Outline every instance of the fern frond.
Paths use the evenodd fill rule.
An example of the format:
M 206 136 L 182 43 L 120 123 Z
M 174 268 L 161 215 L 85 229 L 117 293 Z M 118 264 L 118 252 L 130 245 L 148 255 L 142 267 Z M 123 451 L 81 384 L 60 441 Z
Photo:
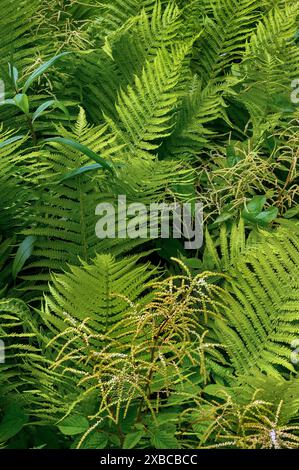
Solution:
M 250 113 L 254 128 L 255 138 L 258 138 L 260 129 L 269 131 L 276 127 L 281 116 L 285 112 L 285 108 L 290 108 L 289 101 L 291 79 L 298 77 L 296 76 L 299 64 L 298 48 L 292 40 L 296 31 L 298 4 L 296 0 L 293 4 L 286 5 L 282 8 L 272 8 L 259 24 L 255 32 L 246 45 L 242 63 L 240 67 L 241 73 L 244 77 L 244 86 L 239 98 L 245 105 Z M 270 121 L 270 114 L 272 114 L 272 120 L 265 129 L 263 125 L 265 115 L 269 116 L 266 121 Z
M 195 75 L 190 83 L 180 104 L 174 129 L 170 138 L 166 141 L 165 148 L 166 155 L 184 155 L 188 157 L 198 155 L 200 151 L 203 147 L 209 147 L 209 141 L 217 134 L 210 125 L 218 119 L 222 119 L 224 121 L 228 121 L 226 110 L 225 95 L 229 95 L 232 91 L 228 83 L 224 84 L 203 86 L 197 75 Z
M 177 89 L 180 76 L 180 72 L 189 49 L 188 44 L 174 48 L 170 53 L 165 49 L 159 51 L 153 62 L 148 62 L 142 74 L 141 78 L 136 77 L 134 87 L 129 86 L 126 92 L 121 90 L 116 108 L 119 118 L 120 127 L 124 134 L 124 142 L 131 144 L 136 151 L 151 151 L 157 149 L 161 140 L 170 135 L 173 124 L 174 111 L 178 102 L 179 96 Z
M 133 302 L 141 298 L 143 293 L 147 290 L 149 280 L 156 271 L 149 263 L 137 265 L 137 261 L 141 257 L 136 256 L 116 261 L 111 255 L 98 255 L 91 266 L 85 263 L 80 267 L 71 266 L 71 272 L 55 276 L 50 287 L 51 297 L 47 297 L 47 307 L 45 319 L 49 325 L 53 325 L 56 330 L 61 331 L 65 329 L 65 319 L 71 318 L 80 323 L 85 319 L 89 318 L 89 326 L 95 332 L 103 335 L 118 321 L 126 317 L 127 303 L 119 296 L 126 295 Z M 115 294 L 120 294 L 116 298 Z
M 207 15 L 204 24 L 204 33 L 200 38 L 198 42 L 196 55 L 194 59 L 196 67 L 196 71 L 200 76 L 206 85 L 211 79 L 212 82 L 218 79 L 231 67 L 234 62 L 242 58 L 246 42 L 255 29 L 257 23 L 261 17 L 260 2 L 256 0 L 221 0 L 216 2 L 210 1 L 210 7 L 212 11 L 212 15 Z
M 236 267 L 231 269 L 232 280 L 227 286 L 228 296 L 225 300 L 227 322 L 217 319 L 217 334 L 226 345 L 229 356 L 237 374 L 253 375 L 259 370 L 271 375 L 278 377 L 281 371 L 295 372 L 294 367 L 291 361 L 291 342 L 297 338 L 299 313 L 298 294 L 298 275 L 299 243 L 297 237 L 281 229 L 277 234 L 266 236 L 265 240 L 246 250 L 244 255 L 238 258 Z

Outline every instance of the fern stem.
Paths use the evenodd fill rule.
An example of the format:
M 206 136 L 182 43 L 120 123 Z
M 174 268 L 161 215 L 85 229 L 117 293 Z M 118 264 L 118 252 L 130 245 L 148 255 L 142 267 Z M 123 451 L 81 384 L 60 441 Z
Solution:
M 30 117 L 28 116 L 27 115 L 27 120 L 28 126 L 30 131 L 34 146 L 37 144 L 37 138 L 36 133 L 34 128 L 33 123 Z

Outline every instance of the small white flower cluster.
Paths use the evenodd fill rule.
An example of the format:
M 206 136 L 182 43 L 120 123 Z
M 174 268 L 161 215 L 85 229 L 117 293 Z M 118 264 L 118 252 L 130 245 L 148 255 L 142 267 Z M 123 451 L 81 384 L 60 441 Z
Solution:
M 69 314 L 67 312 L 63 312 L 63 314 L 66 319 L 72 326 L 76 327 L 78 326 L 78 322 Z
M 206 283 L 205 279 L 201 278 L 198 278 L 196 281 L 197 286 L 202 288 L 207 286 L 207 281 Z
M 270 436 L 271 441 L 275 449 L 279 449 L 280 447 L 278 442 L 277 439 L 276 431 L 273 429 L 272 429 L 269 434 Z

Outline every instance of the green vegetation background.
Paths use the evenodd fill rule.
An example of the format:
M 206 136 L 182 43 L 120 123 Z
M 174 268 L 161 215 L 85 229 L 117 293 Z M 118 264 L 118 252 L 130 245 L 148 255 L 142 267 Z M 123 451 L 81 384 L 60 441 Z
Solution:
M 0 365 L 0 447 L 17 448 L 236 448 L 299 448 L 299 381 L 298 377 L 299 315 L 298 128 L 299 112 L 296 89 L 299 83 L 298 0 L 120 0 L 106 1 L 48 0 L 1 0 L 0 27 L 0 68 L 5 87 L 5 100 L 0 107 L 0 338 L 5 344 L 5 362 Z M 124 193 L 129 202 L 204 202 L 205 238 L 202 250 L 186 251 L 180 240 L 98 240 L 95 233 L 97 203 L 113 201 Z

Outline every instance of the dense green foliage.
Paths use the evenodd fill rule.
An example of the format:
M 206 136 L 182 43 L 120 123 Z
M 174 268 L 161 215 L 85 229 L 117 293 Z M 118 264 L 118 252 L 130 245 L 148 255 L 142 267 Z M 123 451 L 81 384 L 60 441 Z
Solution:
M 291 98 L 294 80 L 299 79 L 298 0 L 84 0 L 1 0 L 0 27 L 0 75 L 5 85 L 5 100 L 0 103 L 0 339 L 5 343 L 5 361 L 0 362 L 0 447 L 17 448 L 250 448 L 299 448 L 299 225 L 298 144 L 299 107 Z M 180 239 L 119 238 L 102 240 L 96 237 L 96 205 L 115 201 L 118 195 L 125 195 L 130 203 L 202 202 L 204 206 L 205 234 L 203 248 L 188 251 Z

